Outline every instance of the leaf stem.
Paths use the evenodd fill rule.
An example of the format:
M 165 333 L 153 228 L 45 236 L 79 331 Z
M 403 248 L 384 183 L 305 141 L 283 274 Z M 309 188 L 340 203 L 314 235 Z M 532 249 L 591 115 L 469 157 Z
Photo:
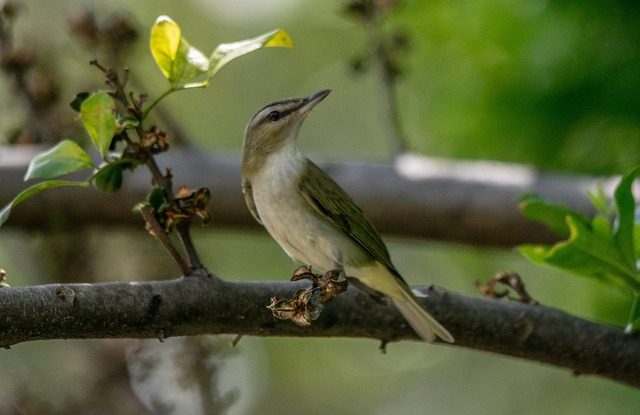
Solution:
M 178 90 L 180 90 L 173 87 L 170 88 L 162 94 L 155 100 L 151 103 L 148 106 L 143 112 L 141 116 L 141 121 L 147 118 L 151 110 L 163 99 L 169 94 Z

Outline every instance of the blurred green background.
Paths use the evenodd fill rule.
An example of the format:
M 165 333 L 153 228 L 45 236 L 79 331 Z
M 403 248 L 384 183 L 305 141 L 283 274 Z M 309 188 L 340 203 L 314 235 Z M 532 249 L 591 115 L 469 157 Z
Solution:
M 0 414 L 222 413 L 225 406 L 230 414 L 463 414 L 561 414 L 639 413 L 640 394 L 630 387 L 537 364 L 475 351 L 413 343 L 391 344 L 383 355 L 374 341 L 337 339 L 243 338 L 235 349 L 229 348 L 230 336 L 153 341 L 52 341 L 21 344 L 0 353 Z M 471 2 L 405 1 L 385 15 L 385 31 L 406 38 L 406 50 L 398 51 L 402 72 L 397 93 L 401 120 L 412 151 L 444 157 L 490 159 L 529 164 L 543 169 L 598 174 L 620 174 L 637 163 L 640 144 L 640 6 L 639 2 L 517 1 L 492 0 Z M 88 7 L 102 23 L 115 13 L 124 13 L 140 27 L 140 39 L 125 56 L 134 87 L 155 97 L 167 87 L 148 50 L 148 28 L 161 13 L 176 19 L 191 43 L 208 54 L 217 44 L 251 37 L 276 27 L 284 28 L 294 37 L 295 49 L 268 49 L 248 55 L 224 68 L 209 88 L 170 95 L 163 107 L 196 145 L 208 151 L 239 153 L 245 124 L 258 108 L 273 100 L 331 88 L 334 92 L 303 127 L 299 148 L 314 158 L 385 163 L 390 158 L 380 107 L 380 81 L 373 70 L 354 71 L 352 63 L 361 60 L 367 49 L 365 28 L 344 12 L 346 1 L 273 0 L 269 1 L 74 1 L 42 2 L 25 0 L 16 29 L 16 43 L 34 45 L 48 71 L 63 83 L 60 93 L 65 103 L 78 91 L 101 88 L 101 76 L 86 63 L 95 57 L 108 66 L 105 51 L 89 51 L 71 37 L 67 19 Z M 631 300 L 622 294 L 580 278 L 531 265 L 512 251 L 387 238 L 394 261 L 409 283 L 433 283 L 457 292 L 474 293 L 474 281 L 490 279 L 496 271 L 518 271 L 538 301 L 586 318 L 623 326 Z M 4 227 L 0 232 L 0 266 L 9 272 L 9 283 L 17 286 L 50 282 L 173 278 L 177 272 L 157 243 L 142 230 L 90 228 L 79 234 L 27 233 Z M 224 278 L 285 279 L 294 265 L 265 232 L 197 228 L 195 238 L 208 269 Z M 0 143 L 10 141 L 11 131 L 25 119 L 6 79 L 0 81 Z

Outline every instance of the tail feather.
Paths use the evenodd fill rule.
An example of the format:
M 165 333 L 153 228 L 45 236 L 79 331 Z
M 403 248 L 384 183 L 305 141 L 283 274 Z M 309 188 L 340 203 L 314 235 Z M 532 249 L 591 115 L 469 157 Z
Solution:
M 405 291 L 403 298 L 392 298 L 393 304 L 401 313 L 410 325 L 423 340 L 430 343 L 434 342 L 436 336 L 447 342 L 451 343 L 455 342 L 453 336 L 432 316 L 419 304 L 413 294 Z
M 371 289 L 381 293 L 390 298 L 395 306 L 401 313 L 420 337 L 427 342 L 435 342 L 436 336 L 449 343 L 453 343 L 455 338 L 432 316 L 420 305 L 407 284 L 397 272 L 379 262 L 376 261 L 369 265 L 351 269 L 350 271 L 355 271 L 350 273 Z

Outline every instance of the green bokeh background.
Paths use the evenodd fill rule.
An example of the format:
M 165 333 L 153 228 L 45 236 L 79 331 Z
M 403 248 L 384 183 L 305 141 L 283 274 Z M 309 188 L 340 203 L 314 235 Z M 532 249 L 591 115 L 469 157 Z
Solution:
M 412 151 L 443 157 L 502 160 L 546 169 L 596 174 L 620 174 L 637 163 L 640 144 L 640 7 L 637 2 L 497 1 L 405 1 L 388 17 L 386 30 L 405 33 L 410 48 L 400 56 L 404 71 L 398 87 L 399 111 Z M 179 23 L 190 42 L 208 54 L 218 43 L 248 38 L 276 27 L 285 28 L 294 37 L 295 49 L 270 49 L 251 54 L 225 67 L 208 89 L 182 92 L 170 96 L 163 104 L 195 144 L 208 151 L 239 153 L 246 121 L 267 102 L 331 87 L 333 93 L 304 125 L 299 148 L 316 159 L 355 160 L 382 163 L 390 158 L 379 105 L 380 83 L 372 71 L 357 75 L 348 64 L 365 52 L 365 32 L 342 12 L 345 2 L 315 0 L 233 1 L 41 2 L 27 1 L 17 28 L 19 42 L 32 43 L 44 50 L 44 60 L 64 82 L 65 95 L 101 87 L 99 75 L 85 63 L 96 56 L 78 46 L 69 36 L 65 18 L 87 5 L 101 16 L 120 11 L 129 15 L 142 26 L 141 39 L 126 60 L 136 87 L 156 97 L 167 85 L 148 52 L 148 28 L 159 14 L 167 14 Z M 235 350 L 228 351 L 231 336 L 220 336 L 216 350 L 235 354 L 249 370 L 231 380 L 242 404 L 232 405 L 229 413 L 305 414 L 541 414 L 636 414 L 640 409 L 640 394 L 629 387 L 537 364 L 481 352 L 408 342 L 390 345 L 383 355 L 374 341 L 342 339 L 243 338 Z M 128 391 L 126 350 L 140 343 L 135 341 L 54 341 L 22 344 L 0 354 L 0 413 L 17 413 L 27 406 L 34 413 L 144 413 Z M 387 238 L 395 263 L 410 283 L 433 283 L 458 292 L 474 293 L 474 281 L 489 279 L 496 271 L 519 271 L 533 296 L 541 302 L 579 316 L 621 326 L 625 324 L 631 298 L 587 280 L 529 264 L 513 251 Z M 51 246 L 81 240 L 91 255 L 86 260 L 87 275 L 73 275 L 75 281 L 173 278 L 177 273 L 156 242 L 143 232 L 116 228 L 87 230 L 81 235 L 26 234 L 9 228 L 0 230 L 0 266 L 9 272 L 10 283 L 17 286 L 55 281 L 44 278 L 66 267 Z M 210 228 L 197 229 L 194 236 L 209 270 L 227 279 L 284 280 L 294 265 L 265 233 Z M 9 93 L 0 97 L 0 134 L 22 119 Z M 3 78 L 0 85 L 7 92 L 10 87 Z M 117 390 L 127 398 L 113 399 Z

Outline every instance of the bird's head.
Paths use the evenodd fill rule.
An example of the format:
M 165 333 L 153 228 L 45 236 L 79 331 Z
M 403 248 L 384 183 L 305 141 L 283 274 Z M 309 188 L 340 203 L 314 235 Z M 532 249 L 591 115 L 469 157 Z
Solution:
M 285 146 L 289 145 L 293 146 L 300 127 L 303 121 L 313 108 L 327 96 L 332 91 L 327 89 L 302 98 L 290 98 L 274 102 L 261 109 L 250 121 L 245 131 L 243 164 L 261 163 L 272 152 L 280 150 Z

